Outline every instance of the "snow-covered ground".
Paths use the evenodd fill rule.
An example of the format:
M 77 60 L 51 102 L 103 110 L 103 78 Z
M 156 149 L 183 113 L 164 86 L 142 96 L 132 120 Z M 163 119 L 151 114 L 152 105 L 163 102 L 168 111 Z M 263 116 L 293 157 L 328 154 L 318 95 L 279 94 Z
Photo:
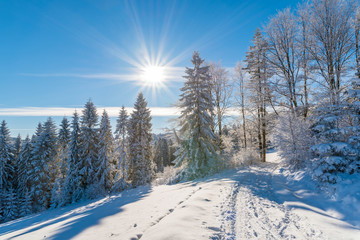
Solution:
M 319 193 L 311 179 L 304 173 L 291 174 L 287 169 L 282 167 L 281 161 L 276 153 L 268 153 L 268 163 L 228 171 L 205 179 L 173 185 L 153 186 L 146 186 L 126 191 L 118 195 L 91 202 L 85 202 L 60 209 L 51 210 L 37 215 L 33 215 L 0 225 L 0 239 L 97 239 L 203 239 L 360 239 L 360 210 L 355 208 L 348 209 L 352 204 L 344 205 L 344 201 L 337 201 L 327 198 L 324 193 Z M 357 200 L 347 196 L 345 200 L 356 204 Z

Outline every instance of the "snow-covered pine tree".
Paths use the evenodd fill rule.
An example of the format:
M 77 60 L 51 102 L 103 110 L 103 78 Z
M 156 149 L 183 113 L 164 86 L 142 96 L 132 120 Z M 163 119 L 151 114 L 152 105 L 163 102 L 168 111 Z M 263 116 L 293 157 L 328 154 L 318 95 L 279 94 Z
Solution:
M 68 170 L 66 176 L 64 194 L 65 198 L 64 199 L 63 205 L 69 204 L 69 203 L 78 201 L 84 197 L 84 191 L 83 187 L 82 182 L 84 178 L 83 173 L 81 170 L 84 169 L 83 162 L 81 158 L 81 145 L 79 117 L 76 111 L 73 116 L 72 123 L 71 122 L 72 129 L 70 137 L 69 147 L 68 166 Z
M 114 184 L 112 188 L 112 192 L 117 192 L 122 190 L 126 188 L 128 184 L 129 159 L 128 154 L 128 115 L 126 110 L 123 105 L 118 116 L 117 123 L 115 133 L 115 142 L 116 146 L 117 146 L 115 150 L 116 166 L 114 173 Z
M 187 165 L 180 174 L 179 178 L 193 179 L 214 172 L 220 168 L 220 161 L 216 151 L 220 148 L 215 144 L 217 139 L 212 129 L 214 129 L 214 122 L 211 116 L 213 115 L 214 105 L 210 90 L 209 81 L 210 81 L 209 66 L 203 66 L 204 60 L 201 59 L 198 52 L 194 52 L 191 61 L 194 66 L 193 68 L 186 68 L 186 73 L 184 86 L 180 90 L 182 91 L 179 106 L 182 110 L 179 118 L 181 143 L 179 148 L 175 162 L 177 166 L 184 164 Z
M 56 127 L 51 117 L 47 120 L 44 124 L 40 136 L 37 137 L 36 140 L 33 151 L 32 150 L 31 168 L 33 171 L 31 174 L 31 193 L 35 211 L 46 209 L 50 206 L 51 194 L 52 188 L 55 181 L 56 165 L 57 150 L 58 150 L 57 144 L 57 140 Z
M 153 165 L 151 147 L 150 143 L 152 139 L 151 128 L 152 127 L 151 120 L 151 116 L 149 108 L 147 108 L 147 103 L 142 93 L 139 93 L 136 102 L 134 106 L 134 110 L 131 116 L 129 124 L 129 158 L 131 162 L 129 172 L 129 179 L 134 187 L 148 183 L 151 181 L 153 174 Z
M 67 118 L 65 117 L 64 117 L 60 125 L 60 127 L 58 137 L 59 150 L 60 170 L 60 178 L 65 179 L 67 172 L 67 166 L 69 154 L 69 152 L 70 132 L 70 124 Z
M 318 107 L 314 113 L 315 113 L 312 117 L 314 123 L 311 128 L 318 142 L 319 143 L 310 148 L 314 155 L 312 161 L 314 165 L 314 176 L 323 182 L 336 183 L 338 180 L 338 174 L 343 173 L 347 171 L 348 162 L 353 161 L 353 157 L 356 152 L 348 142 L 348 138 L 345 129 L 345 113 L 346 109 L 344 105 L 336 104 L 338 105 L 324 104 Z
M 23 197 L 19 198 L 18 206 L 19 210 L 19 217 L 22 217 L 32 213 L 32 206 L 31 196 L 29 192 L 27 191 L 25 191 L 23 195 Z
M 160 138 L 156 141 L 155 145 L 154 154 L 154 160 L 156 167 L 156 172 L 163 172 L 165 166 L 169 166 L 170 164 L 169 147 L 166 139 L 164 138 Z
M 107 193 L 109 192 L 113 184 L 114 178 L 113 180 L 112 174 L 114 166 L 114 139 L 112 133 L 109 116 L 104 109 L 102 116 L 100 124 L 99 137 L 99 145 L 98 160 L 96 166 L 96 181 L 98 182 L 100 190 Z
M 81 175 L 80 185 L 83 190 L 87 190 L 88 186 L 94 182 L 96 171 L 96 164 L 98 157 L 98 146 L 99 140 L 97 124 L 98 126 L 98 117 L 96 108 L 93 102 L 90 99 L 85 105 L 81 119 L 81 129 L 80 133 L 81 143 L 81 161 L 80 161 L 82 165 L 79 170 L 80 170 L 79 174 Z
M 14 157 L 10 141 L 10 132 L 5 121 L 2 121 L 0 127 L 0 191 L 8 191 L 13 188 L 14 176 Z
M 29 178 L 29 172 L 31 172 L 31 158 L 32 146 L 28 135 L 23 142 L 21 150 L 16 162 L 18 172 L 17 177 L 18 186 L 17 187 L 17 195 L 19 200 L 18 205 L 19 203 L 19 216 L 22 217 L 32 212 L 32 205 L 31 196 L 29 192 L 31 188 L 30 184 L 31 182 Z
M 19 214 L 18 212 L 18 208 L 17 197 L 15 192 L 13 188 L 11 188 L 5 193 L 4 202 L 2 203 L 3 207 L 3 220 L 5 221 L 9 221 L 17 218 Z
M 16 189 L 17 189 L 18 181 L 18 169 L 19 165 L 17 164 L 17 160 L 19 155 L 21 151 L 22 142 L 20 134 L 18 134 L 17 138 L 15 140 L 14 144 L 12 148 L 13 148 L 14 162 L 14 176 L 13 188 Z
M 29 136 L 27 136 L 25 140 L 23 142 L 21 150 L 18 157 L 16 161 L 17 169 L 17 180 L 18 184 L 17 189 L 17 193 L 20 199 L 21 199 L 25 196 L 25 192 L 28 192 L 30 189 L 30 185 L 29 172 L 31 172 L 31 157 L 32 147 Z
M 176 158 L 175 154 L 177 149 L 177 147 L 172 139 L 169 139 L 168 143 L 169 149 L 169 161 L 168 166 L 171 166 L 175 164 L 173 163 Z
M 22 140 L 20 134 L 18 134 L 17 139 L 16 137 L 13 149 L 14 155 L 14 159 L 18 159 L 17 158 L 19 155 L 21 151 L 22 144 Z
M 36 139 L 36 138 L 40 136 L 43 130 L 43 124 L 40 122 L 39 122 L 35 131 L 35 135 L 34 133 L 33 137 L 34 143 Z
M 7 202 L 8 197 L 10 191 L 13 191 L 14 173 L 14 158 L 10 142 L 10 132 L 5 121 L 2 121 L 0 128 L 0 221 L 6 220 L 8 215 Z
M 54 186 L 52 190 L 51 203 L 51 207 L 56 207 L 62 204 L 64 200 L 64 188 L 67 169 L 68 158 L 69 154 L 68 150 L 68 146 L 70 139 L 70 135 L 69 122 L 65 116 L 60 125 L 58 136 L 58 143 L 57 164 L 59 165 L 57 169 L 56 174 Z

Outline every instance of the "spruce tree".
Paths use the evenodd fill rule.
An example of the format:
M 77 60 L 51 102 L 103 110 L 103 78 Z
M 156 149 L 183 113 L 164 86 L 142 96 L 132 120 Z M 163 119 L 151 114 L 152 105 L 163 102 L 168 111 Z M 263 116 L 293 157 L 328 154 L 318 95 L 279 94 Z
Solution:
M 17 197 L 15 192 L 13 188 L 10 188 L 5 194 L 5 196 L 3 204 L 3 220 L 5 221 L 9 221 L 17 218 L 19 214 L 18 211 Z
M 67 172 L 67 164 L 68 160 L 69 152 L 70 132 L 70 125 L 68 119 L 64 117 L 60 125 L 60 127 L 58 137 L 59 149 L 60 169 L 61 178 L 64 180 Z
M 0 127 L 0 191 L 8 191 L 13 188 L 14 178 L 14 157 L 12 149 L 10 142 L 10 132 L 5 121 L 2 121 Z
M 174 143 L 172 139 L 169 139 L 168 143 L 169 147 L 169 161 L 168 166 L 170 166 L 174 165 L 174 160 L 176 159 L 176 155 L 175 155 L 177 148 Z
M 31 197 L 30 193 L 27 191 L 25 191 L 23 195 L 23 197 L 19 198 L 18 206 L 19 210 L 19 217 L 22 217 L 32 213 L 32 208 L 31 203 L 32 205 Z
M 84 178 L 83 172 L 80 170 L 84 169 L 83 162 L 81 158 L 81 144 L 79 118 L 77 112 L 75 112 L 72 121 L 71 125 L 72 129 L 70 137 L 69 149 L 68 164 L 68 170 L 66 175 L 65 186 L 65 198 L 63 203 L 64 205 L 69 203 L 78 201 L 84 197 L 84 190 L 82 187 L 81 182 Z
M 62 205 L 65 197 L 64 192 L 65 178 L 66 178 L 68 158 L 69 153 L 68 152 L 68 146 L 70 139 L 70 135 L 69 122 L 65 116 L 60 125 L 58 136 L 58 149 L 56 163 L 55 163 L 58 167 L 56 168 L 55 177 L 55 183 L 54 183 L 51 195 L 51 207 L 57 207 L 58 205 Z
M 14 176 L 13 188 L 16 189 L 17 189 L 18 181 L 18 168 L 20 167 L 17 163 L 19 155 L 21 151 L 21 148 L 22 142 L 20 134 L 18 134 L 17 138 L 16 138 L 13 146 L 14 164 Z
M 28 135 L 23 142 L 21 150 L 16 162 L 18 172 L 17 173 L 17 183 L 18 181 L 17 190 L 17 195 L 19 200 L 18 205 L 19 203 L 19 216 L 21 217 L 31 213 L 32 209 L 31 203 L 32 204 L 30 192 L 31 187 L 30 182 L 31 184 L 31 180 L 29 177 L 29 172 L 31 172 L 31 158 L 32 146 Z
M 129 154 L 131 165 L 129 172 L 129 178 L 131 182 L 134 187 L 148 183 L 151 181 L 153 174 L 153 166 L 151 150 L 151 142 L 152 138 L 151 129 L 152 126 L 151 121 L 151 116 L 149 108 L 147 108 L 147 103 L 142 93 L 139 93 L 136 102 L 134 106 L 134 110 L 131 116 L 129 124 Z
M 111 128 L 110 121 L 109 117 L 106 111 L 104 110 L 101 120 L 100 124 L 99 139 L 99 150 L 97 166 L 96 171 L 96 179 L 103 190 L 104 189 L 107 193 L 111 189 L 113 182 L 112 172 L 114 167 L 114 160 L 113 162 L 114 154 L 114 141 Z
M 14 174 L 14 158 L 12 150 L 10 143 L 10 132 L 5 121 L 2 121 L 0 128 L 0 221 L 9 220 L 9 200 L 10 192 L 13 192 Z
M 17 183 L 18 181 L 17 191 L 19 198 L 23 198 L 25 196 L 25 192 L 28 192 L 30 189 L 30 185 L 29 172 L 31 172 L 31 156 L 32 148 L 29 136 L 27 136 L 23 143 L 21 150 L 16 162 L 17 168 Z
M 194 52 L 191 62 L 195 66 L 192 68 L 186 68 L 186 73 L 184 86 L 180 90 L 182 91 L 180 100 L 181 116 L 179 117 L 181 142 L 179 150 L 177 151 L 176 166 L 185 164 L 186 168 L 181 173 L 181 178 L 192 179 L 206 175 L 219 169 L 219 158 L 217 152 L 218 148 L 216 145 L 217 138 L 212 129 L 214 129 L 214 122 L 211 116 L 213 116 L 214 104 L 210 91 L 209 82 L 210 78 L 209 73 L 209 66 L 204 66 L 204 60 L 201 59 L 198 52 Z
M 160 138 L 156 141 L 155 145 L 154 156 L 154 160 L 156 167 L 156 172 L 163 172 L 165 166 L 169 166 L 170 165 L 170 161 L 169 148 L 167 141 L 165 138 Z
M 17 139 L 16 137 L 13 149 L 14 155 L 14 160 L 15 158 L 16 160 L 19 155 L 21 151 L 22 142 L 20 134 L 18 134 Z
M 31 168 L 34 170 L 31 174 L 32 179 L 31 187 L 31 191 L 33 203 L 36 210 L 42 210 L 50 207 L 51 193 L 53 185 L 55 181 L 56 168 L 58 167 L 56 163 L 57 151 L 57 137 L 55 124 L 51 118 L 47 118 L 49 119 L 44 123 L 40 136 L 37 137 L 32 153 Z
M 80 133 L 81 145 L 81 165 L 79 171 L 80 176 L 81 174 L 80 185 L 83 190 L 86 190 L 90 184 L 92 184 L 96 176 L 96 164 L 98 157 L 98 147 L 99 140 L 97 124 L 98 126 L 98 117 L 96 108 L 93 102 L 90 99 L 85 105 L 81 119 L 81 129 Z
M 123 105 L 118 116 L 117 123 L 115 133 L 115 142 L 116 146 L 115 151 L 116 165 L 114 174 L 114 184 L 112 190 L 113 192 L 117 192 L 122 190 L 126 188 L 127 186 L 129 166 L 128 147 L 128 115 L 126 110 Z

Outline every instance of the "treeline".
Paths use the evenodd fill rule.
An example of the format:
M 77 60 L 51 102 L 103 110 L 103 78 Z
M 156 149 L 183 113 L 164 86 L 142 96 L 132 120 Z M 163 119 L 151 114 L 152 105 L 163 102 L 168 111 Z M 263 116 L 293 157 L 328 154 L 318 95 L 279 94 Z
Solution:
M 142 93 L 140 93 L 134 106 L 134 111 L 129 115 L 123 106 L 118 117 L 114 136 L 113 134 L 108 114 L 104 109 L 100 120 L 93 102 L 89 101 L 86 103 L 81 116 L 75 111 L 70 124 L 67 118 L 63 118 L 59 131 L 51 118 L 37 126 L 36 132 L 30 139 L 28 135 L 24 141 L 19 135 L 14 144 L 10 140 L 10 134 L 5 121 L 1 122 L 0 131 L 0 221 L 6 221 L 50 208 L 62 206 L 83 200 L 118 192 L 127 188 L 139 186 L 150 182 L 157 171 L 163 171 L 164 167 L 170 165 L 174 157 L 174 144 L 170 141 L 160 137 L 155 143 L 155 148 L 152 147 L 151 114 Z

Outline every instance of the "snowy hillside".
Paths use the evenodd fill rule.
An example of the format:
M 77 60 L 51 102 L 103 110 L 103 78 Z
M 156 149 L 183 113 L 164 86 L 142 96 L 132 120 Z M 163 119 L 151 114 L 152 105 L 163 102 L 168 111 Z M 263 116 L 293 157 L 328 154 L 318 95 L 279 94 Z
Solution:
M 33 215 L 0 225 L 0 239 L 7 239 L 144 239 L 292 239 L 360 239 L 360 209 L 354 209 L 350 212 L 343 211 L 340 203 L 328 199 L 323 195 L 318 193 L 312 181 L 302 174 L 290 175 L 288 171 L 281 167 L 281 163 L 276 153 L 269 153 L 268 157 L 270 162 L 265 164 L 227 171 L 209 178 L 205 179 L 168 186 L 145 186 L 125 191 L 120 194 L 92 202 L 85 202 L 59 209 L 47 211 L 41 214 Z

